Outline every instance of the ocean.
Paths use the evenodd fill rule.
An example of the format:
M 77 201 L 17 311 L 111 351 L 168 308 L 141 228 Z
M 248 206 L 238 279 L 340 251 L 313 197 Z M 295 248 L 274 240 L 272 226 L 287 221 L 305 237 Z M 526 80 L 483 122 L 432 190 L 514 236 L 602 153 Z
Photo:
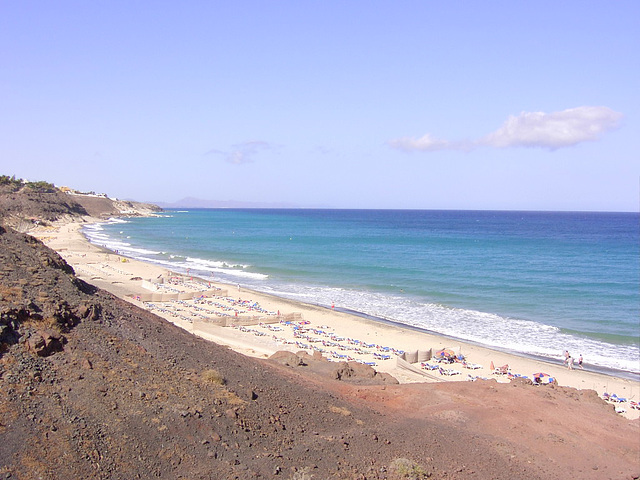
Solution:
M 586 366 L 637 376 L 640 372 L 640 245 L 639 214 L 627 213 L 379 210 L 231 209 L 167 210 L 158 217 L 115 219 L 86 227 L 84 232 L 91 242 L 137 259 L 159 264 L 172 270 L 304 302 L 355 312 L 523 355 L 533 355 L 557 362 L 566 348 L 575 357 L 582 354 Z

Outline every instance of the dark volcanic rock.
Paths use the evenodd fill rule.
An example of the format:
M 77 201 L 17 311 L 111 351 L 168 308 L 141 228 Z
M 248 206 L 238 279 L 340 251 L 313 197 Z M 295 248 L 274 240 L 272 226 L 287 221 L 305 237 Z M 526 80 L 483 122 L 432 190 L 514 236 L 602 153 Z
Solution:
M 45 329 L 30 334 L 29 338 L 26 341 L 27 350 L 39 356 L 44 357 L 54 354 L 63 350 L 63 346 L 66 342 L 66 338 L 58 332 L 49 329 Z

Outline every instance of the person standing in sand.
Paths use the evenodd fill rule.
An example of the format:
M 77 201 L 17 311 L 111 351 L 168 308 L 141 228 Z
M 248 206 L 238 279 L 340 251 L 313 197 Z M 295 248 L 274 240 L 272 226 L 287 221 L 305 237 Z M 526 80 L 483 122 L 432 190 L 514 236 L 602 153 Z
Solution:
M 569 356 L 567 360 L 567 365 L 569 370 L 573 370 L 573 364 L 574 362 L 573 357 Z
M 583 369 L 583 357 L 581 353 L 578 359 L 578 367 L 581 369 Z

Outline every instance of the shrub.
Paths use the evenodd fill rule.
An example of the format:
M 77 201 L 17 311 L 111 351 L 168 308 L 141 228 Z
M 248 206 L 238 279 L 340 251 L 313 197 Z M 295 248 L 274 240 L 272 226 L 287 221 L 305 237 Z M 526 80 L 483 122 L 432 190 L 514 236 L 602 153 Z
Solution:
M 400 479 L 415 480 L 422 480 L 430 477 L 431 473 L 426 471 L 424 468 L 415 462 L 405 458 L 398 458 L 392 462 L 389 469 L 393 476 L 389 478 L 400 480 Z
M 11 187 L 11 189 L 15 191 L 19 190 L 22 186 L 23 182 L 22 179 L 16 179 L 14 175 L 10 177 L 6 175 L 0 175 L 0 186 L 7 186 Z
M 340 407 L 332 405 L 329 408 L 330 411 L 344 416 L 350 416 L 351 412 L 347 409 L 343 407 Z
M 210 383 L 223 386 L 226 382 L 226 381 L 222 375 L 216 370 L 212 369 L 208 369 L 201 373 L 201 379 L 206 383 Z
M 52 193 L 56 191 L 56 189 L 54 185 L 50 183 L 43 181 L 38 181 L 34 182 L 27 182 L 26 187 L 40 193 Z

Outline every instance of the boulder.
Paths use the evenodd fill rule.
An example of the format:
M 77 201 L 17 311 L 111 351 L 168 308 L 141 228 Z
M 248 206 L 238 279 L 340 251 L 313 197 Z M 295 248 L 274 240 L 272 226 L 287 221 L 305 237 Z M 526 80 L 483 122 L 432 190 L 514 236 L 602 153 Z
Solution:
M 52 330 L 40 330 L 31 334 L 26 342 L 27 349 L 33 353 L 41 357 L 46 357 L 63 350 L 63 346 L 67 339 L 59 333 Z
M 294 367 L 307 365 L 306 364 L 303 359 L 294 353 L 286 351 L 278 351 L 271 356 L 270 359 L 284 365 Z

